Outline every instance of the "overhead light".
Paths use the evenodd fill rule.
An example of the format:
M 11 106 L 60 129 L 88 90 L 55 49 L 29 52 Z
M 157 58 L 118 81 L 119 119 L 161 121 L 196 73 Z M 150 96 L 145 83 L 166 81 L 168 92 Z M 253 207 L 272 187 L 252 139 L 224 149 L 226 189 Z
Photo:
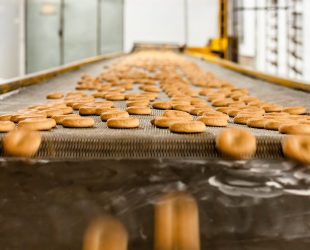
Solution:
M 57 11 L 56 4 L 50 3 L 44 3 L 41 5 L 41 9 L 40 11 L 41 15 L 45 16 L 56 15 Z

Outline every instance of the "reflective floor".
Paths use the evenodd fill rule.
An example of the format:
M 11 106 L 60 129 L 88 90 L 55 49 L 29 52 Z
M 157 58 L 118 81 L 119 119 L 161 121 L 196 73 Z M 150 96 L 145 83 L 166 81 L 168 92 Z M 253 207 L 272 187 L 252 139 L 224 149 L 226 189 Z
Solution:
M 154 223 L 154 205 L 159 197 L 165 193 L 184 190 L 194 196 L 198 203 L 199 215 L 201 249 L 305 249 L 310 249 L 310 168 L 301 167 L 285 161 L 256 161 L 242 162 L 191 160 L 119 160 L 48 161 L 14 160 L 2 158 L 0 164 L 0 239 L 1 249 L 81 249 L 83 234 L 90 221 L 97 216 L 108 214 L 116 216 L 125 226 L 129 233 L 129 249 L 153 249 Z

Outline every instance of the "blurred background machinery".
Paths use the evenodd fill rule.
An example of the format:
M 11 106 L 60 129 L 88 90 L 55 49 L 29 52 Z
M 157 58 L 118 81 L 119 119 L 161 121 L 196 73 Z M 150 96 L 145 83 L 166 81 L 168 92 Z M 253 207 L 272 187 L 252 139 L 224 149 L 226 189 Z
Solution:
M 224 58 L 259 71 L 294 79 L 310 80 L 310 58 L 310 32 L 307 28 L 310 10 L 309 1 L 301 0 L 175 0 L 168 1 L 160 0 L 141 1 L 137 0 L 12 0 L 0 0 L 0 30 L 4 38 L 0 44 L 0 80 L 6 79 L 58 66 L 86 58 L 111 52 L 122 51 L 130 52 L 136 42 L 172 43 L 189 48 L 192 51 Z

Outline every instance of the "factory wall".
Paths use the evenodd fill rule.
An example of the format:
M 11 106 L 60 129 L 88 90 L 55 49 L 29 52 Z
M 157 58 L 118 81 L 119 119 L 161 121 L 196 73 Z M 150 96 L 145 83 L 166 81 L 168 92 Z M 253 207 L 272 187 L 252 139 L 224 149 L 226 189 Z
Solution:
M 0 46 L 0 84 L 2 79 L 11 78 L 20 75 L 24 73 L 24 53 L 23 46 L 24 42 L 23 29 L 23 0 L 0 0 L 0 39 L 1 37 Z
M 187 42 L 189 46 L 205 46 L 211 38 L 217 37 L 218 33 L 218 0 L 168 0 L 125 0 L 125 50 L 128 51 L 132 48 L 134 42 L 165 42 L 176 43 L 181 45 Z M 185 10 L 187 6 L 187 19 Z

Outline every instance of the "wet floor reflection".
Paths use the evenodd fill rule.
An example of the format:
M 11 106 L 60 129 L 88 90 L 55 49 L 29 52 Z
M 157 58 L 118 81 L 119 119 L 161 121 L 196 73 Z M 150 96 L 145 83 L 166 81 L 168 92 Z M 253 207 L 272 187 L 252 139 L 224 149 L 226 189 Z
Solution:
M 240 162 L 191 160 L 122 160 L 53 162 L 45 161 L 15 161 L 3 159 L 0 164 L 0 242 L 4 249 L 42 249 L 42 245 L 49 246 L 44 249 L 82 249 L 84 232 L 94 220 L 103 215 L 111 215 L 124 225 L 128 233 L 128 249 L 161 249 L 156 242 L 163 242 L 169 246 L 195 243 L 193 249 L 262 249 L 310 249 L 310 169 L 282 161 L 262 161 Z M 185 242 L 181 236 L 187 233 L 186 228 L 192 232 Z M 163 224 L 165 230 L 158 230 Z

